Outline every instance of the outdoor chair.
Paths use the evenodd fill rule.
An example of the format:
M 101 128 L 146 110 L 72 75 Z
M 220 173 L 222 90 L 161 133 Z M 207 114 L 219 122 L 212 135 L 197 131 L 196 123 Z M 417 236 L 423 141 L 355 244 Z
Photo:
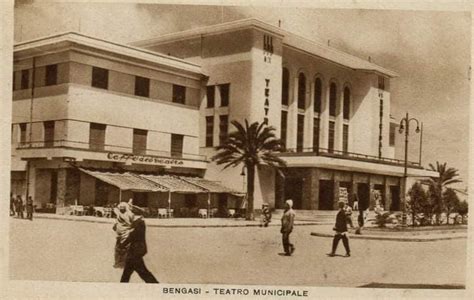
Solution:
M 174 209 L 168 209 L 167 212 L 167 217 L 169 218 L 173 218 Z
M 103 207 L 94 207 L 94 215 L 97 217 L 104 217 L 105 215 L 105 208 Z
M 158 218 L 166 218 L 167 216 L 167 209 L 163 208 L 158 208 Z
M 84 207 L 81 205 L 77 205 L 75 206 L 74 206 L 73 210 L 73 214 L 77 216 L 83 216 L 84 214 Z
M 218 209 L 216 208 L 212 208 L 210 211 L 210 216 L 208 217 L 212 217 L 210 218 L 217 216 L 218 212 Z
M 235 209 L 229 209 L 228 212 L 228 217 L 234 217 L 235 215 Z
M 208 216 L 208 214 L 207 209 L 199 209 L 198 213 L 199 217 L 203 218 L 207 218 Z
M 105 209 L 104 207 L 104 212 L 103 216 L 107 218 L 112 218 L 113 216 L 112 208 L 108 207 L 106 207 Z

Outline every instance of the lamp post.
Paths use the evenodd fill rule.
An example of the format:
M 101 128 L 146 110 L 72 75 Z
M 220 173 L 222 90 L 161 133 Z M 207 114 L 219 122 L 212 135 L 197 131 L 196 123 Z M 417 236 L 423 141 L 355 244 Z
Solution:
M 408 146 L 409 126 L 411 121 L 415 121 L 417 126 L 415 130 L 416 133 L 420 133 L 419 122 L 417 119 L 413 118 L 409 118 L 409 115 L 407 111 L 406 116 L 406 117 L 401 120 L 400 123 L 399 128 L 399 132 L 400 134 L 405 133 L 405 147 L 404 166 L 404 170 L 403 181 L 404 187 L 402 195 L 403 201 L 402 200 L 403 205 L 402 210 L 402 226 L 406 228 L 406 192 L 405 192 L 407 184 L 407 175 L 408 153 Z

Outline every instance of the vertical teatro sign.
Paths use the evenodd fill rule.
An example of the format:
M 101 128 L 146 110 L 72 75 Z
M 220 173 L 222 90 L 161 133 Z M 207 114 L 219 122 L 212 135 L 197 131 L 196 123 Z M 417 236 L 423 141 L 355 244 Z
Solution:
M 383 131 L 383 99 L 385 86 L 384 81 L 384 77 L 382 76 L 378 76 L 378 94 L 380 105 L 380 110 L 379 108 L 380 113 L 379 134 L 379 139 L 378 156 L 382 158 L 382 151 Z
M 271 60 L 273 52 L 273 37 L 265 34 L 263 36 L 263 50 L 264 62 L 270 64 L 271 64 Z M 265 113 L 264 118 L 264 122 L 267 126 L 268 124 L 268 119 L 269 107 L 270 83 L 270 79 L 266 78 L 265 79 L 265 85 L 264 94 L 265 98 L 264 105 L 264 111 Z

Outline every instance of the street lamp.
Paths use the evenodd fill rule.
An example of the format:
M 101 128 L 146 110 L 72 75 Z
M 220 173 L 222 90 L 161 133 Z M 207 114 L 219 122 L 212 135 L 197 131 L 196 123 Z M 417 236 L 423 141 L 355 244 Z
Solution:
M 405 145 L 404 168 L 404 176 L 403 174 L 404 189 L 402 195 L 402 201 L 403 205 L 402 210 L 402 227 L 406 227 L 406 194 L 405 192 L 407 184 L 407 175 L 408 153 L 408 146 L 409 126 L 411 121 L 415 121 L 417 126 L 415 130 L 415 133 L 420 133 L 419 122 L 417 119 L 413 118 L 409 118 L 409 115 L 407 111 L 405 119 L 404 117 L 400 122 L 399 131 L 400 134 L 405 133 Z

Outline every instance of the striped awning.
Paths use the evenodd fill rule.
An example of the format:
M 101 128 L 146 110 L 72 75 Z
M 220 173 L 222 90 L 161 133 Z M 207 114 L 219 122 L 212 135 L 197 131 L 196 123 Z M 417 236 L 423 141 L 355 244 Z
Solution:
M 208 191 L 212 193 L 225 193 L 238 194 L 242 194 L 239 192 L 231 189 L 215 181 L 212 181 L 197 177 L 182 177 L 182 179 L 187 181 Z
M 121 190 L 127 190 L 139 192 L 167 192 L 168 189 L 156 183 L 129 172 L 113 172 L 95 171 L 78 168 L 83 172 L 100 180 L 104 182 L 112 185 L 117 187 Z
M 140 177 L 145 178 L 166 188 L 171 192 L 195 194 L 200 193 L 206 193 L 207 190 L 186 181 L 177 176 L 163 175 L 142 175 L 141 173 Z

